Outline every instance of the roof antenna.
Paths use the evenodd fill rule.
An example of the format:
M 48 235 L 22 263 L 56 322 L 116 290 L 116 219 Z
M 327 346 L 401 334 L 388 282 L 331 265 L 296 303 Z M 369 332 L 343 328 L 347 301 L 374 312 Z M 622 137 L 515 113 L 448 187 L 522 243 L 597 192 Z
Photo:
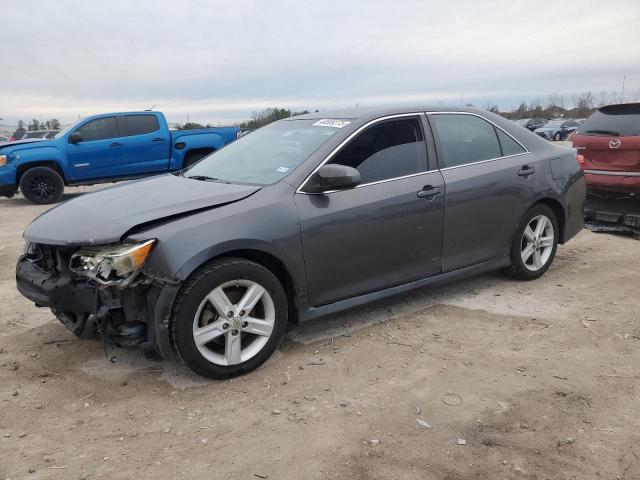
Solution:
M 144 111 L 152 111 L 157 105 L 158 104 L 154 104 L 154 105 Z

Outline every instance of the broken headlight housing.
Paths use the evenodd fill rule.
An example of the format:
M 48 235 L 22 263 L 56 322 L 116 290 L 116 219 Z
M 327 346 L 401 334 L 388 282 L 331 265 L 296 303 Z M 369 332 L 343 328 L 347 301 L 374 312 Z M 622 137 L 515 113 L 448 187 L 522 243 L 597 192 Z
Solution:
M 80 275 L 90 278 L 103 285 L 112 285 L 120 287 L 125 287 L 131 284 L 143 266 L 156 240 L 152 239 L 141 243 L 124 245 L 112 247 L 90 248 L 84 248 L 74 253 L 71 257 L 69 266 L 72 271 Z

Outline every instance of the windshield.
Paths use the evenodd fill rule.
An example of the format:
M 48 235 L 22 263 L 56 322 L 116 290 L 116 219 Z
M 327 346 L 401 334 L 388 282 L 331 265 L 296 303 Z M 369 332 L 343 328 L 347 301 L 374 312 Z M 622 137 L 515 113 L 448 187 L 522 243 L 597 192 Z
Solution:
M 555 128 L 560 127 L 567 121 L 563 120 L 555 120 L 549 122 L 544 125 L 544 128 Z
M 277 182 L 298 166 L 314 151 L 340 130 L 335 126 L 325 126 L 330 124 L 343 126 L 351 122 L 345 120 L 335 121 L 319 120 L 298 120 L 277 122 L 250 133 L 205 158 L 182 174 L 186 177 L 191 177 L 204 180 L 265 185 Z
M 594 135 L 617 136 L 636 136 L 640 135 L 640 104 L 624 104 L 604 107 L 594 112 L 582 125 L 579 130 L 581 134 Z

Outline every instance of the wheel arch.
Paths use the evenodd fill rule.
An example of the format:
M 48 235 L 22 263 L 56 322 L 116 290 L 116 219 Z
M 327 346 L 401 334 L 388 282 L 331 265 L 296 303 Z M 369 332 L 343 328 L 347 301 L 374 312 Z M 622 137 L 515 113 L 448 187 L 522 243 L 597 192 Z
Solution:
M 216 147 L 194 147 L 185 151 L 183 159 L 183 163 L 184 162 L 194 155 L 198 155 L 200 154 L 207 155 L 216 151 Z
M 16 185 L 19 185 L 23 174 L 32 168 L 39 167 L 45 167 L 50 168 L 58 173 L 62 178 L 66 186 L 67 184 L 67 180 L 62 169 L 57 161 L 53 160 L 43 160 L 39 161 L 35 161 L 19 164 L 16 170 Z
M 555 214 L 560 232 L 559 233 L 559 243 L 562 244 L 564 243 L 565 232 L 566 214 L 565 210 L 562 204 L 556 199 L 547 197 L 540 199 L 531 206 L 542 204 L 550 208 Z
M 251 261 L 269 270 L 278 280 L 284 288 L 288 305 L 289 321 L 297 321 L 297 307 L 300 291 L 300 287 L 291 273 L 283 261 L 275 255 L 260 249 L 250 248 L 239 248 L 226 251 L 210 258 L 193 270 L 189 275 L 189 278 L 211 263 L 226 258 L 238 258 Z

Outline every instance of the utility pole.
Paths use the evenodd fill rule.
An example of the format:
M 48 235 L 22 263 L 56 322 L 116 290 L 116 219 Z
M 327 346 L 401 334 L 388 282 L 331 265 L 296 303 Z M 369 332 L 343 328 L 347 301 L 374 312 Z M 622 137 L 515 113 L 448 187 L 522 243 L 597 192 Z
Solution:
M 463 93 L 461 93 L 460 96 L 460 106 L 463 106 Z
M 622 88 L 620 100 L 620 103 L 623 103 L 624 93 L 625 85 L 626 75 L 623 75 L 622 80 Z

